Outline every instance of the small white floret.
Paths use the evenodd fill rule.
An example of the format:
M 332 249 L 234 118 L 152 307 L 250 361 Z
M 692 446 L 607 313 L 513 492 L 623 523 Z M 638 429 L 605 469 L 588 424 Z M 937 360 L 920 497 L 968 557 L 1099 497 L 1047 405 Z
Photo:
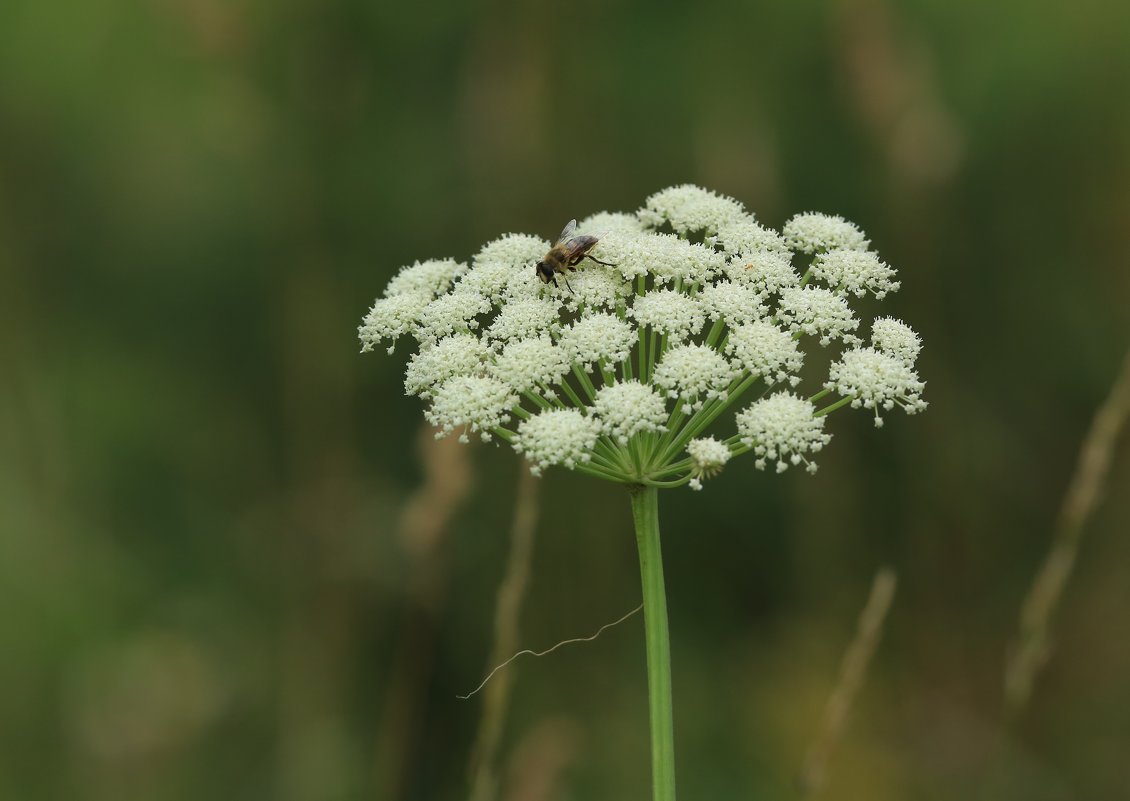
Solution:
M 908 414 L 914 414 L 925 409 L 928 404 L 920 398 L 926 384 L 920 381 L 910 364 L 898 357 L 870 348 L 858 348 L 844 353 L 839 361 L 832 364 L 829 370 L 829 378 L 824 387 L 852 400 L 851 407 L 856 408 L 863 407 L 874 411 L 876 428 L 882 425 L 880 410 L 891 410 L 897 405 Z
M 681 342 L 698 333 L 706 320 L 704 307 L 695 299 L 673 289 L 664 289 L 650 292 L 636 299 L 633 306 L 628 312 L 640 326 L 650 326 L 653 331 L 667 335 L 672 342 Z
M 567 359 L 572 363 L 583 365 L 591 365 L 599 362 L 618 363 L 627 359 L 636 336 L 633 326 L 615 315 L 607 313 L 596 313 L 583 316 L 561 332 L 559 344 Z
M 404 267 L 389 283 L 384 292 L 386 297 L 411 293 L 429 293 L 434 297 L 447 291 L 456 277 L 466 269 L 466 265 L 449 258 L 428 260 Z
M 761 226 L 753 218 L 725 223 L 719 226 L 717 233 L 712 239 L 722 250 L 725 254 L 732 257 L 766 251 L 782 253 L 791 256 L 787 242 L 777 231 Z
M 476 336 L 469 334 L 457 334 L 442 339 L 433 345 L 425 343 L 421 347 L 420 351 L 412 356 L 407 365 L 405 377 L 405 388 L 406 394 L 428 398 L 432 387 L 449 378 L 460 375 L 472 375 L 480 373 L 491 352 Z
M 759 250 L 731 260 L 724 269 L 725 275 L 734 282 L 753 288 L 764 298 L 799 284 L 800 278 L 791 264 L 791 253 L 777 251 Z
M 632 282 L 637 278 L 647 275 L 653 276 L 657 284 L 673 284 L 681 280 L 684 284 L 703 283 L 721 270 L 725 263 L 725 255 L 696 243 L 692 243 L 673 235 L 650 232 L 636 233 L 612 233 L 600 240 L 592 252 L 596 258 L 614 265 L 626 282 Z
M 491 307 L 490 301 L 482 295 L 467 291 L 459 291 L 443 295 L 431 302 L 420 312 L 418 329 L 414 332 L 420 342 L 431 342 L 454 333 L 463 333 L 475 330 L 479 327 L 479 323 L 475 318 L 490 311 Z
M 598 421 L 575 409 L 559 409 L 544 411 L 521 422 L 512 444 L 516 451 L 525 455 L 531 465 L 530 470 L 535 475 L 540 475 L 545 467 L 560 464 L 572 470 L 576 465 L 590 462 L 591 452 L 600 434 L 600 425 Z
M 578 234 L 605 237 L 611 235 L 622 234 L 635 235 L 644 231 L 644 227 L 636 215 L 617 212 L 598 212 L 582 220 L 578 225 L 577 230 Z
M 799 372 L 803 365 L 804 355 L 793 336 L 768 321 L 754 321 L 731 328 L 724 351 L 735 359 L 736 363 L 753 375 L 762 377 L 768 385 L 788 381 L 793 387 L 799 382 Z
M 516 270 L 530 268 L 545 256 L 551 245 L 547 240 L 526 234 L 508 233 L 485 245 L 473 259 L 474 266 L 496 263 L 504 264 Z
M 467 292 L 485 297 L 496 303 L 502 298 L 507 287 L 518 272 L 518 268 L 500 260 L 491 262 L 477 263 L 461 276 L 454 289 L 456 293 Z M 527 271 L 522 271 L 528 278 L 535 279 L 533 267 Z
M 568 275 L 568 283 L 560 278 L 558 287 L 548 286 L 545 290 L 570 311 L 575 312 L 585 309 L 601 309 L 614 310 L 625 303 L 627 298 L 632 292 L 632 286 L 613 268 L 606 267 L 593 263 L 582 263 L 581 267 Z
M 644 224 L 653 227 L 659 227 L 666 222 L 678 233 L 684 235 L 690 232 L 703 231 L 712 234 L 717 232 L 720 226 L 753 219 L 745 211 L 741 203 L 733 199 L 690 184 L 667 188 L 650 196 L 637 215 Z
M 400 337 L 415 330 L 419 316 L 432 301 L 432 295 L 427 292 L 411 292 L 378 299 L 366 315 L 358 329 L 358 333 L 362 346 L 362 352 L 368 352 L 383 339 L 392 341 L 387 351 L 392 354 L 396 340 Z
M 738 375 L 738 369 L 715 349 L 699 344 L 686 344 L 673 346 L 664 353 L 652 378 L 652 383 L 667 391 L 668 397 L 682 399 L 687 409 L 693 413 L 707 400 L 724 398 L 730 383 Z
M 666 404 L 663 397 L 652 387 L 634 380 L 605 386 L 597 392 L 592 408 L 602 427 L 602 432 L 612 437 L 622 446 L 626 446 L 632 436 L 638 433 L 664 431 L 667 418 Z
M 897 273 L 872 252 L 839 248 L 817 254 L 812 265 L 812 274 L 814 278 L 824 281 L 830 289 L 838 294 L 851 294 L 862 296 L 870 292 L 878 299 L 882 299 L 888 292 L 897 291 L 901 284 L 893 279 Z
M 737 426 L 743 444 L 753 449 L 756 456 L 755 467 L 765 469 L 769 461 L 775 462 L 777 472 L 783 472 L 791 465 L 805 464 L 809 473 L 816 472 L 817 465 L 804 455 L 817 453 L 830 441 L 831 435 L 824 433 L 825 416 L 814 417 L 815 408 L 811 403 L 790 393 L 779 393 L 754 403 L 736 415 Z
M 519 404 L 519 399 L 510 387 L 496 379 L 484 376 L 455 376 L 444 381 L 433 390 L 432 404 L 425 412 L 426 420 L 441 429 L 436 438 L 448 435 L 457 428 L 465 429 L 460 437 L 460 441 L 467 441 L 466 429 L 480 433 L 484 441 L 490 440 L 493 430 L 508 420 L 512 409 Z
M 856 225 L 839 216 L 812 212 L 794 215 L 784 226 L 783 233 L 789 247 L 795 251 L 809 254 L 839 248 L 866 250 L 870 243 Z
M 896 319 L 888 317 L 878 318 L 873 322 L 871 340 L 876 349 L 900 359 L 910 366 L 914 365 L 922 347 L 922 341 L 919 335 L 908 325 Z
M 718 474 L 729 460 L 732 455 L 728 445 L 711 437 L 694 439 L 687 444 L 687 451 L 692 463 L 691 471 L 692 475 L 689 485 L 692 490 L 702 490 L 702 478 L 711 478 Z
M 697 297 L 710 321 L 720 320 L 731 326 L 762 318 L 767 314 L 768 310 L 762 300 L 762 296 L 755 287 L 727 280 L 713 284 L 709 284 L 702 288 Z
M 522 393 L 532 391 L 540 394 L 540 387 L 555 384 L 569 370 L 570 366 L 563 350 L 547 336 L 508 342 L 489 368 L 491 375 L 509 385 L 515 392 Z
M 515 298 L 504 304 L 486 332 L 489 339 L 496 342 L 555 334 L 560 328 L 560 308 L 557 301 L 549 297 Z
M 858 328 L 859 322 L 844 298 L 823 287 L 806 286 L 802 288 L 789 288 L 782 292 L 778 314 L 778 319 L 792 331 L 820 337 L 820 344 L 824 346 L 839 338 L 847 344 L 854 344 L 859 341 L 853 332 Z

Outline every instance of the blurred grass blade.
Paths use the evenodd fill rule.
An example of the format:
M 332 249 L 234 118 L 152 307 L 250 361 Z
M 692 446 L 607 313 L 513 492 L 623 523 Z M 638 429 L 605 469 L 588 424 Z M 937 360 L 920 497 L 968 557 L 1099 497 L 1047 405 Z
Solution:
M 510 534 L 510 547 L 505 574 L 497 593 L 494 627 L 495 635 L 488 666 L 495 665 L 515 650 L 518 639 L 519 620 L 530 577 L 535 532 L 537 524 L 539 501 L 539 479 L 531 474 L 525 459 L 519 461 L 516 495 Z M 498 796 L 498 784 L 496 764 L 498 748 L 505 721 L 513 676 L 512 672 L 504 672 L 484 690 L 482 713 L 469 764 L 471 784 L 471 801 L 490 801 Z
M 1106 400 L 1096 413 L 1080 451 L 1076 468 L 1061 508 L 1053 544 L 1021 607 L 1018 635 L 1011 648 L 1004 675 L 1004 687 L 1007 709 L 1012 716 L 1018 714 L 1030 698 L 1037 675 L 1049 658 L 1052 647 L 1050 641 L 1051 622 L 1072 573 L 1083 531 L 1097 505 L 1104 488 L 1115 446 L 1130 414 L 1130 351 L 1128 351 L 1119 374 Z
M 854 699 L 865 679 L 870 662 L 882 635 L 882 627 L 894 597 L 897 581 L 896 573 L 890 567 L 881 567 L 874 578 L 869 598 L 859 618 L 856 634 L 843 657 L 837 682 L 828 700 L 821 729 L 817 737 L 808 749 L 798 780 L 798 786 L 802 794 L 814 793 L 823 786 L 830 757 L 841 737 Z

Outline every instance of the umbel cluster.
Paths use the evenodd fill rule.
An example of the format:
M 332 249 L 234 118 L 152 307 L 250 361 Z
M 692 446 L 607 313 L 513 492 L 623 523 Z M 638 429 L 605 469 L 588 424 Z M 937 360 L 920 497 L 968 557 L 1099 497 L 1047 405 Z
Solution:
M 405 391 L 426 401 L 425 416 L 444 435 L 497 437 L 525 456 L 535 474 L 554 464 L 624 484 L 699 488 L 733 457 L 752 450 L 756 468 L 802 466 L 815 472 L 813 456 L 827 444 L 826 415 L 845 406 L 870 410 L 878 427 L 883 413 L 899 407 L 911 415 L 926 407 L 915 366 L 921 337 L 902 321 L 883 316 L 864 326 L 851 304 L 870 296 L 880 300 L 900 287 L 894 269 L 881 260 L 858 227 L 840 217 L 817 213 L 797 214 L 779 232 L 759 223 L 738 201 L 689 184 L 658 191 L 635 213 L 599 213 L 569 225 L 557 243 L 527 234 L 506 234 L 485 245 L 468 263 L 436 258 L 402 268 L 371 308 L 358 329 L 363 351 L 407 337 L 417 344 L 405 371 Z M 800 391 L 807 352 L 826 350 L 828 367 L 810 393 Z

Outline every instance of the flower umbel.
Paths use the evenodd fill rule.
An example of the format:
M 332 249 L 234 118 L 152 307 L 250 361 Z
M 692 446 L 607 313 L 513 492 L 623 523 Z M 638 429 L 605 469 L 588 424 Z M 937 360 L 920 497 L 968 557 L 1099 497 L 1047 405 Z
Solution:
M 410 335 L 419 343 L 405 371 L 404 390 L 426 401 L 425 418 L 444 436 L 501 440 L 524 456 L 535 476 L 554 465 L 629 487 L 640 562 L 648 672 L 653 801 L 675 800 L 674 745 L 669 642 L 658 515 L 658 489 L 686 486 L 699 491 L 735 457 L 753 451 L 756 469 L 817 468 L 814 458 L 829 442 L 828 414 L 847 406 L 869 408 L 880 426 L 880 413 L 900 407 L 910 415 L 926 408 L 915 364 L 922 340 L 906 323 L 884 316 L 871 323 L 871 348 L 859 338 L 861 320 L 851 301 L 878 301 L 899 288 L 895 271 L 874 253 L 861 229 L 840 217 L 816 213 L 797 214 L 778 232 L 756 220 L 736 199 L 684 184 L 654 193 L 636 213 L 599 212 L 566 227 L 571 237 L 558 247 L 537 236 L 509 233 L 489 242 L 466 264 L 448 258 L 417 262 L 399 271 L 358 327 L 363 352 Z M 797 392 L 815 357 L 831 363 L 821 388 L 809 397 Z M 549 262 L 549 274 L 573 280 L 542 283 Z
M 488 242 L 468 263 L 436 258 L 408 265 L 393 278 L 358 328 L 363 351 L 410 336 L 419 344 L 405 372 L 405 391 L 427 401 L 426 418 L 444 435 L 497 437 L 525 456 L 535 474 L 556 465 L 627 485 L 700 487 L 732 458 L 752 450 L 757 468 L 817 467 L 811 459 L 831 438 L 824 430 L 828 413 L 848 405 L 870 409 L 879 425 L 881 413 L 899 407 L 911 414 L 926 408 L 915 364 L 922 338 L 903 322 L 884 316 L 872 322 L 869 348 L 859 338 L 861 320 L 849 301 L 866 295 L 877 301 L 899 288 L 895 270 L 877 257 L 860 228 L 837 216 L 815 213 L 796 214 L 779 232 L 761 223 L 735 199 L 685 184 L 655 193 L 637 213 L 598 212 L 581 221 L 576 233 L 599 239 L 560 286 L 542 284 L 533 269 L 551 247 L 548 239 L 512 232 Z M 827 381 L 809 398 L 795 394 L 813 342 L 832 351 Z M 754 402 L 737 412 L 746 395 Z

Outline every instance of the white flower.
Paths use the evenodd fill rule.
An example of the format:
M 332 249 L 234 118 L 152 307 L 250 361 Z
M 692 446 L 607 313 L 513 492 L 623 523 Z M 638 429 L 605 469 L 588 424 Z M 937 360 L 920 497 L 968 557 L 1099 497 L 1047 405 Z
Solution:
M 534 474 L 556 463 L 572 469 L 591 460 L 601 466 L 583 470 L 628 483 L 682 476 L 665 484 L 689 483 L 696 490 L 737 452 L 756 451 L 758 467 L 804 464 L 828 441 L 823 416 L 850 403 L 880 413 L 898 406 L 913 414 L 926 406 L 914 364 L 923 344 L 916 331 L 887 316 L 872 322 L 870 347 L 864 347 L 848 298 L 873 294 L 877 299 L 899 288 L 896 272 L 871 251 L 860 229 L 839 217 L 813 213 L 795 215 L 780 233 L 762 225 L 735 200 L 689 184 L 658 191 L 634 214 L 602 212 L 588 216 L 576 228 L 576 235 L 598 238 L 587 257 L 547 286 L 534 269 L 552 247 L 548 240 L 525 234 L 506 234 L 484 245 L 467 265 L 448 258 L 419 261 L 398 271 L 361 322 L 358 333 L 364 352 L 411 334 L 419 343 L 404 372 L 404 390 L 426 401 L 425 417 L 445 434 L 500 436 L 526 457 Z M 810 402 L 785 392 L 757 402 L 737 414 L 738 436 L 695 439 L 702 409 L 734 402 L 758 380 L 771 390 L 798 386 L 808 343 L 844 343 L 819 397 L 836 391 L 843 397 L 818 413 Z M 671 444 L 688 441 L 685 455 L 659 464 Z M 656 437 L 677 422 L 680 430 Z
M 578 224 L 577 231 L 581 234 L 605 237 L 611 234 L 637 234 L 644 231 L 644 227 L 636 215 L 625 213 L 598 212 L 584 219 Z
M 601 423 L 602 432 L 612 437 L 622 446 L 626 446 L 630 438 L 639 432 L 652 431 L 663 431 L 667 415 L 665 400 L 651 386 L 632 380 L 603 387 L 597 392 L 593 405 L 593 411 Z
M 474 257 L 471 269 L 464 273 L 456 285 L 456 291 L 470 291 L 481 295 L 496 303 L 505 297 L 512 297 L 518 294 L 536 295 L 541 285 L 536 275 L 534 266 L 545 254 L 551 245 L 545 240 L 525 234 L 507 234 L 483 247 L 481 251 Z M 515 288 L 526 288 L 529 292 L 515 292 Z
M 717 244 L 725 254 L 732 256 L 755 253 L 762 251 L 779 252 L 789 255 L 789 247 L 784 238 L 774 230 L 762 226 L 751 217 L 724 223 L 718 227 L 716 236 L 707 241 Z
M 549 242 L 539 237 L 525 234 L 508 233 L 484 246 L 473 260 L 475 266 L 497 263 L 504 264 L 517 270 L 527 267 L 531 268 L 542 259 L 551 246 Z
M 702 490 L 701 478 L 710 478 L 718 474 L 732 456 L 729 446 L 711 437 L 694 439 L 689 442 L 686 449 L 692 463 L 692 477 L 688 484 L 692 490 Z
M 713 284 L 708 284 L 696 295 L 709 320 L 722 320 L 731 326 L 758 319 L 766 315 L 768 310 L 762 301 L 761 296 L 755 287 L 726 280 Z
M 485 297 L 495 302 L 502 298 L 504 291 L 513 278 L 519 268 L 502 261 L 490 261 L 492 262 L 477 263 L 461 276 L 460 280 L 456 283 L 454 291 L 458 293 L 467 292 Z M 533 268 L 530 268 L 527 276 L 533 278 Z
M 729 384 L 738 375 L 738 370 L 713 348 L 697 344 L 676 345 L 665 352 L 652 377 L 652 383 L 665 390 L 670 398 L 682 398 L 691 412 L 701 407 L 705 399 L 724 398 Z
M 626 298 L 632 293 L 632 286 L 614 269 L 591 263 L 585 265 L 583 262 L 578 271 L 569 273 L 567 284 L 562 280 L 558 287 L 547 286 L 546 290 L 568 309 L 575 312 L 581 309 L 596 309 L 601 308 L 612 310 L 625 303 Z
M 628 283 L 641 276 L 652 274 L 658 284 L 671 283 L 681 280 L 685 283 L 703 283 L 723 268 L 725 260 L 723 255 L 699 244 L 691 243 L 674 235 L 646 232 L 642 233 L 614 233 L 600 240 L 592 252 L 596 258 L 614 265 Z
M 797 286 L 800 278 L 791 264 L 791 253 L 765 250 L 751 252 L 740 258 L 732 259 L 724 269 L 726 276 L 737 283 L 753 287 L 763 298 L 787 288 Z
M 510 302 L 518 299 L 537 298 L 551 298 L 554 291 L 554 287 L 544 284 L 532 266 L 512 273 L 502 293 L 502 302 Z
M 561 348 L 546 335 L 534 338 L 510 341 L 489 367 L 491 375 L 508 385 L 516 392 L 538 391 L 539 386 L 556 384 L 570 368 L 569 362 Z
M 545 467 L 562 463 L 571 470 L 579 463 L 587 463 L 591 457 L 591 452 L 600 434 L 600 422 L 574 409 L 546 410 L 521 422 L 512 444 L 516 451 L 524 454 L 531 463 L 531 473 L 539 476 Z
M 466 264 L 457 262 L 452 259 L 435 259 L 417 263 L 402 268 L 398 274 L 392 278 L 384 292 L 386 297 L 411 293 L 430 293 L 433 297 L 442 294 L 448 290 L 456 276 L 466 269 Z
M 433 392 L 432 404 L 424 413 L 428 421 L 441 429 L 436 438 L 445 436 L 457 428 L 469 428 L 473 432 L 480 432 L 484 441 L 491 439 L 491 431 L 509 419 L 511 409 L 519 404 L 519 398 L 509 386 L 493 378 L 482 376 L 455 376 L 444 381 Z M 460 437 L 460 441 L 467 441 L 466 431 Z
M 893 280 L 896 272 L 871 252 L 839 248 L 817 254 L 812 265 L 812 273 L 815 278 L 822 280 L 836 293 L 850 293 L 861 297 L 869 291 L 878 299 L 882 299 L 889 292 L 898 290 L 900 283 Z
M 889 317 L 878 318 L 873 322 L 871 340 L 876 349 L 898 358 L 910 366 L 913 366 L 921 350 L 922 344 L 920 336 L 908 325 L 898 320 Z
M 479 328 L 479 324 L 475 317 L 490 311 L 492 305 L 488 299 L 474 292 L 466 291 L 450 293 L 441 296 L 430 303 L 420 312 L 418 321 L 419 325 L 415 335 L 420 342 L 433 341 L 457 332 L 465 332 Z
M 559 344 L 568 361 L 584 365 L 589 365 L 602 361 L 613 363 L 625 361 L 636 338 L 636 332 L 630 324 L 613 314 L 605 313 L 596 313 L 581 317 L 561 333 Z
M 663 234 L 642 234 L 639 243 L 645 250 L 645 259 L 657 285 L 672 284 L 681 281 L 687 284 L 695 283 L 702 284 L 722 270 L 725 264 L 725 256 L 700 244 L 688 242 L 675 236 Z
M 641 221 L 650 227 L 658 227 L 668 221 L 675 231 L 681 234 L 702 230 L 715 234 L 721 225 L 751 219 L 739 202 L 733 199 L 689 184 L 668 188 L 650 196 L 638 214 Z
M 814 417 L 815 409 L 811 403 L 790 393 L 779 393 L 756 402 L 736 415 L 737 424 L 742 443 L 752 447 L 757 458 L 754 466 L 764 470 L 768 460 L 776 461 L 776 472 L 783 472 L 790 465 L 805 463 L 809 472 L 815 472 L 818 466 L 803 455 L 818 453 L 832 438 L 823 431 L 825 417 Z
M 359 337 L 362 343 L 362 352 L 369 352 L 379 341 L 387 339 L 393 343 L 388 349 L 389 354 L 393 352 L 395 341 L 401 336 L 414 330 L 419 316 L 432 300 L 432 294 L 421 292 L 411 292 L 378 299 L 366 315 L 358 329 Z
M 551 298 L 531 297 L 514 299 L 504 304 L 485 334 L 493 341 L 504 341 L 514 339 L 522 339 L 556 332 L 560 326 L 559 304 Z
M 451 377 L 459 375 L 470 375 L 478 373 L 489 357 L 490 351 L 476 336 L 469 334 L 457 334 L 440 340 L 434 345 L 423 345 L 418 353 L 412 356 L 406 368 L 405 381 L 406 394 L 428 398 L 433 386 Z
M 839 361 L 831 365 L 825 388 L 833 390 L 843 396 L 853 398 L 851 405 L 855 409 L 861 407 L 874 410 L 876 428 L 883 424 L 878 410 L 891 410 L 898 404 L 908 415 L 926 409 L 927 404 L 920 397 L 925 386 L 911 366 L 900 357 L 881 352 L 871 348 L 858 348 L 844 353 Z
M 803 354 L 799 349 L 797 341 L 788 333 L 768 321 L 755 321 L 731 328 L 725 347 L 726 353 L 732 356 L 739 365 L 753 375 L 760 376 L 770 385 L 788 380 L 793 387 L 800 381 L 798 374 L 803 364 Z
M 705 311 L 698 301 L 676 290 L 665 289 L 652 291 L 636 299 L 633 306 L 628 312 L 640 326 L 651 326 L 654 331 L 667 335 L 673 343 L 682 341 L 698 333 L 705 322 Z
M 790 248 L 797 252 L 810 253 L 838 248 L 866 250 L 870 243 L 861 231 L 852 223 L 839 216 L 810 212 L 796 215 L 787 222 L 783 229 L 784 237 Z
M 841 339 L 848 344 L 858 343 L 858 337 L 851 333 L 860 325 L 844 298 L 825 288 L 808 286 L 803 288 L 789 288 L 782 291 L 778 317 L 793 332 L 799 331 L 809 335 L 820 335 L 820 345 L 825 346 L 835 339 Z

